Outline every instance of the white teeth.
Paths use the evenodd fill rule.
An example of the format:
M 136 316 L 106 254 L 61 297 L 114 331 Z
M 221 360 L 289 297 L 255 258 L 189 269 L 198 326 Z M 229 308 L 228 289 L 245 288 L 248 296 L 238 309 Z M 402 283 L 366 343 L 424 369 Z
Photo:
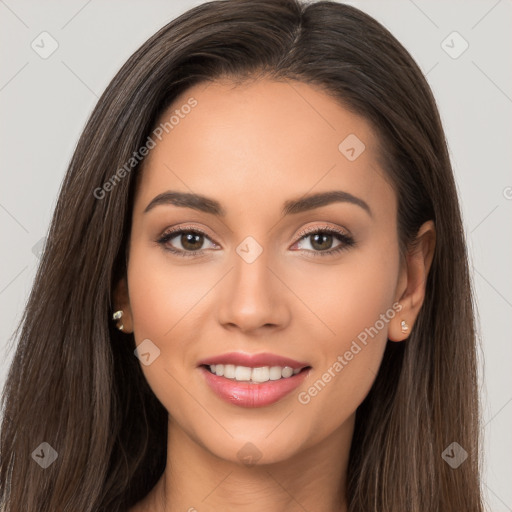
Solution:
M 282 377 L 285 378 L 291 377 L 293 374 L 293 369 L 290 367 L 284 367 L 282 370 Z
M 235 366 L 230 364 L 228 364 L 224 366 L 224 377 L 231 379 L 235 379 Z
M 235 380 L 240 381 L 244 381 L 251 380 L 252 369 L 248 367 L 238 366 L 236 366 L 235 371 Z
M 269 372 L 269 379 L 272 380 L 279 380 L 282 376 L 282 368 L 277 366 L 275 367 L 270 367 Z
M 239 381 L 251 381 L 257 383 L 263 383 L 272 380 L 278 380 L 282 378 L 288 378 L 299 373 L 301 369 L 294 369 L 288 366 L 282 367 L 278 366 L 268 367 L 257 367 L 255 368 L 225 364 L 209 365 L 211 372 L 219 376 Z
M 256 382 L 261 383 L 265 382 L 269 380 L 269 368 L 267 367 L 258 367 L 260 368 L 255 368 L 252 370 L 251 379 L 252 380 Z

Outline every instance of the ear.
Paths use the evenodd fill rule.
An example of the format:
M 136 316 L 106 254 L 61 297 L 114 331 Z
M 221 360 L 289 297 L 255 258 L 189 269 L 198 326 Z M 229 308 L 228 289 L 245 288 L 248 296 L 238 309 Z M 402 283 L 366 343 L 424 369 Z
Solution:
M 430 220 L 422 225 L 418 231 L 415 242 L 409 248 L 401 268 L 395 301 L 399 302 L 403 308 L 390 322 L 388 333 L 388 340 L 393 341 L 402 341 L 409 336 L 424 301 L 427 278 L 433 258 L 436 241 L 435 224 Z M 408 330 L 403 333 L 402 326 L 402 320 L 408 324 Z
M 117 284 L 114 289 L 113 295 L 114 305 L 114 311 L 123 310 L 122 318 L 116 322 L 117 326 L 123 325 L 122 333 L 133 333 L 133 318 L 130 305 L 128 289 L 126 277 L 123 277 Z

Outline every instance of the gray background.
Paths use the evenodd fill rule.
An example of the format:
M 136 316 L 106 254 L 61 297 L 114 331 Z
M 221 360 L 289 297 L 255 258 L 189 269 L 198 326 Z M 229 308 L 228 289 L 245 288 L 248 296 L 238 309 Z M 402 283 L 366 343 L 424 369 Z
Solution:
M 447 136 L 462 205 L 475 291 L 477 297 L 482 348 L 480 355 L 484 434 L 484 490 L 492 512 L 512 511 L 512 439 L 510 435 L 512 422 L 511 328 L 512 324 L 512 228 L 512 175 L 511 171 L 512 117 L 512 4 L 510 0 L 474 1 L 379 0 L 349 3 L 363 9 L 386 26 L 412 54 L 426 75 L 436 97 Z M 0 385 L 4 383 L 8 367 L 13 355 L 11 336 L 15 326 L 22 316 L 38 263 L 37 244 L 46 235 L 60 184 L 81 131 L 99 96 L 124 61 L 151 35 L 173 18 L 203 1 L 129 1 L 69 0 L 65 2 L 0 0 L 0 53 L 1 161 L 0 216 L 1 261 L 0 270 Z M 32 42 L 50 48 L 50 38 L 39 35 L 46 30 L 58 44 L 57 50 L 45 60 L 31 47 Z M 449 56 L 462 50 L 464 42 L 451 34 L 456 30 L 470 46 L 457 59 Z

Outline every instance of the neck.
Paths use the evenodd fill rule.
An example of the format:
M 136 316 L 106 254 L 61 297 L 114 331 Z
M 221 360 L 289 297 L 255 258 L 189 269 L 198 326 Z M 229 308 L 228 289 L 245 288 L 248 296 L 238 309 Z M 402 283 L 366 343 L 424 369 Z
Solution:
M 168 438 L 168 452 L 166 468 L 159 481 L 145 501 L 147 508 L 140 508 L 141 512 L 146 510 L 153 512 L 212 512 L 235 509 L 239 512 L 259 512 L 263 509 L 268 512 L 303 512 L 308 509 L 317 512 L 346 512 L 346 479 L 349 453 L 354 421 L 353 416 L 337 430 L 317 444 L 305 447 L 298 447 L 295 453 L 287 459 L 270 463 L 249 465 L 239 460 L 227 460 L 216 455 L 188 435 L 173 421 L 169 421 Z M 254 449 L 247 446 L 248 453 Z

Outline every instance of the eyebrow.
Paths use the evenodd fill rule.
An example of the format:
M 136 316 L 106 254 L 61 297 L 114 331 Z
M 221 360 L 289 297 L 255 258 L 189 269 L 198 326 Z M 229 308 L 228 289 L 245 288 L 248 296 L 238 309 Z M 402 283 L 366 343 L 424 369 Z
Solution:
M 373 217 L 372 211 L 367 203 L 363 200 L 347 192 L 335 190 L 331 191 L 312 194 L 295 199 L 286 201 L 283 206 L 282 215 L 297 214 L 337 202 L 347 203 L 357 205 L 367 212 L 370 217 Z M 157 206 L 170 204 L 175 206 L 188 208 L 222 217 L 226 217 L 226 211 L 217 200 L 198 194 L 173 191 L 167 191 L 156 196 L 145 208 L 144 213 L 148 212 Z

